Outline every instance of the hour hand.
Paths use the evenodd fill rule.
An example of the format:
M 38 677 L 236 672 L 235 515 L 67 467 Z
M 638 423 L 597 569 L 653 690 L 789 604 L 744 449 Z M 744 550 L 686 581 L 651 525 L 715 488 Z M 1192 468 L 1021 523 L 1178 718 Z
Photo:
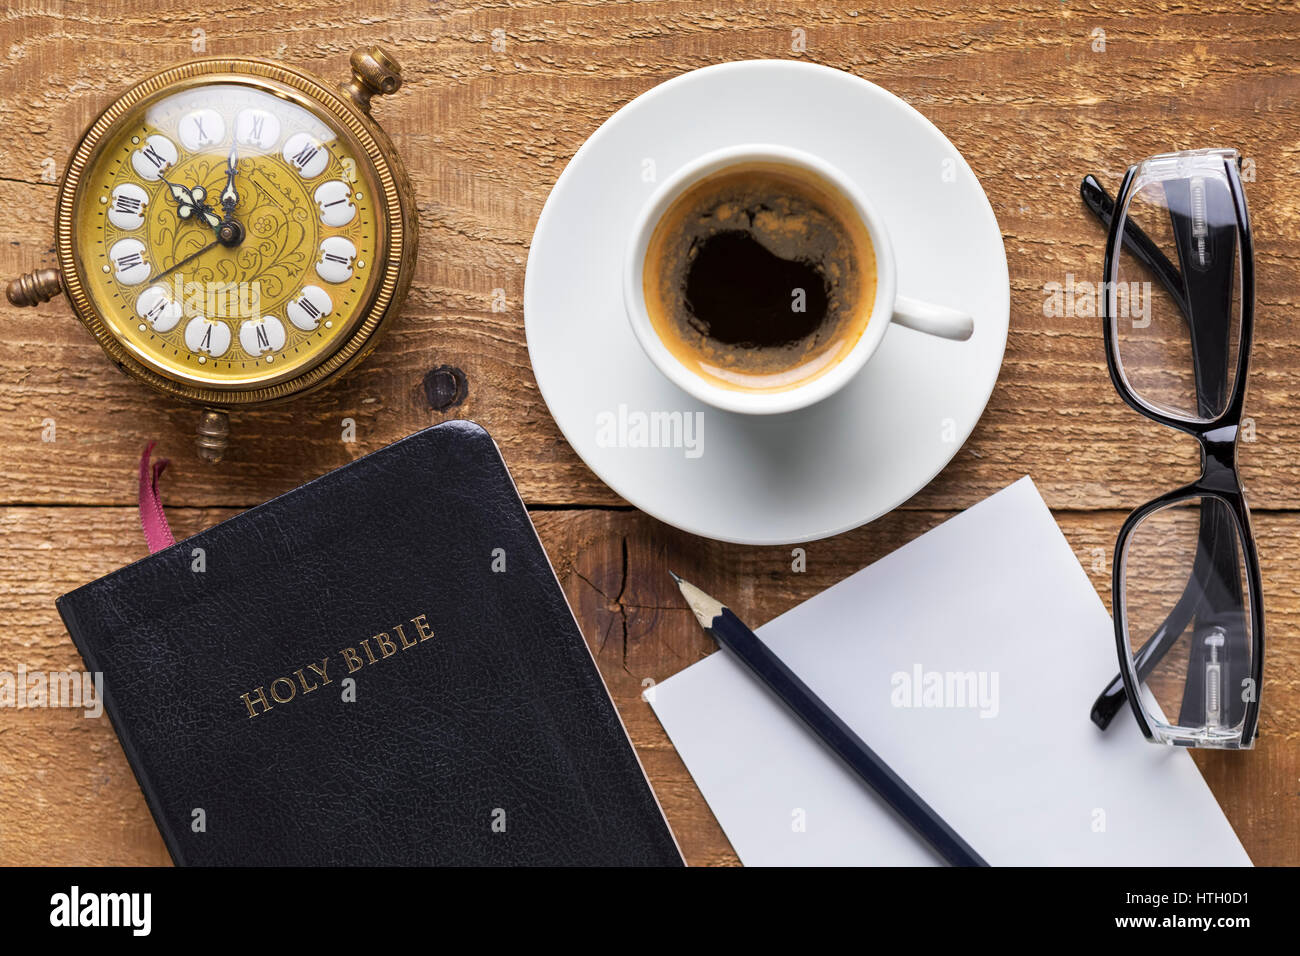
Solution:
M 221 225 L 222 220 L 205 202 L 207 195 L 203 186 L 188 187 L 163 179 L 177 205 L 177 214 L 180 219 L 185 220 L 194 218 L 205 223 L 214 230 Z
M 233 219 L 234 211 L 239 202 L 239 198 L 235 183 L 237 160 L 237 148 L 232 146 L 228 159 L 227 172 L 227 181 L 218 201 L 224 213 L 225 222 Z

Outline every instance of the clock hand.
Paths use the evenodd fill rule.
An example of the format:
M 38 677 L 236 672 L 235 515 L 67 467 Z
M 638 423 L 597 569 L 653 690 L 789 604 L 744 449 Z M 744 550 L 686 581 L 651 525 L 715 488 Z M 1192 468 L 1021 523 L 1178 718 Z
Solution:
M 239 197 L 235 184 L 237 161 L 237 144 L 232 144 L 227 163 L 227 183 L 220 196 L 220 204 L 224 213 L 224 221 L 229 222 L 233 220 L 235 209 L 239 201 Z
M 174 272 L 181 267 L 192 261 L 221 243 L 220 239 L 215 239 L 190 255 L 150 278 L 147 283 L 151 284 Z
M 167 186 L 177 206 L 178 216 L 182 220 L 190 218 L 196 214 L 211 228 L 216 229 L 221 225 L 222 219 L 205 203 L 206 191 L 202 186 L 189 187 L 171 182 L 160 175 L 160 180 Z

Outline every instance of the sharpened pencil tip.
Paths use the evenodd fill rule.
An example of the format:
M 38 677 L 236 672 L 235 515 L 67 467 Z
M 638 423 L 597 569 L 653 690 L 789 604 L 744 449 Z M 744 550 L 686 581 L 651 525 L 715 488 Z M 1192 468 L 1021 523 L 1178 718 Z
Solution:
M 679 586 L 683 583 L 683 579 L 673 571 L 670 569 L 668 572 L 670 575 Z
M 674 573 L 670 571 L 687 603 L 700 625 L 707 630 L 711 628 L 714 618 L 721 614 L 723 605 L 689 582 L 684 580 Z

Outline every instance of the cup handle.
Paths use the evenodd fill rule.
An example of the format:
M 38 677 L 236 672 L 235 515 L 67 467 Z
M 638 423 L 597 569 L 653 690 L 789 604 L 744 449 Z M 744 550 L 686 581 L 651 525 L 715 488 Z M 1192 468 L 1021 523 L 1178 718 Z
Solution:
M 896 297 L 892 318 L 896 324 L 924 333 L 956 341 L 964 341 L 970 338 L 973 332 L 973 318 L 969 314 L 946 307 L 932 304 L 900 295 Z

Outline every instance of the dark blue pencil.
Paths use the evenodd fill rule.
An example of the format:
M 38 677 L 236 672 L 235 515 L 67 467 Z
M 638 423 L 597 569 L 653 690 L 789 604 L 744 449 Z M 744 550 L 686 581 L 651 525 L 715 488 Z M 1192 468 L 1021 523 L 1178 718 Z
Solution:
M 987 862 L 874 752 L 729 609 L 674 573 L 670 572 L 701 626 L 737 657 L 773 692 L 835 753 L 949 863 L 956 866 L 989 866 Z

